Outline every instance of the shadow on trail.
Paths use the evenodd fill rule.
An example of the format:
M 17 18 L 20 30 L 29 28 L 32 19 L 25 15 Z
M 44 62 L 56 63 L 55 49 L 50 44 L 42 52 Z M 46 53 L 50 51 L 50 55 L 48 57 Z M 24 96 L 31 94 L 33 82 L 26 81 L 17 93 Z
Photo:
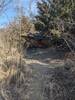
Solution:
M 28 59 L 39 60 L 39 61 L 47 63 L 51 61 L 51 62 L 55 61 L 59 62 L 61 59 L 61 62 L 64 58 L 65 53 L 61 51 L 58 51 L 54 48 L 47 48 L 43 49 L 37 48 L 30 48 L 32 49 L 28 49 L 27 52 L 27 57 L 26 58 Z

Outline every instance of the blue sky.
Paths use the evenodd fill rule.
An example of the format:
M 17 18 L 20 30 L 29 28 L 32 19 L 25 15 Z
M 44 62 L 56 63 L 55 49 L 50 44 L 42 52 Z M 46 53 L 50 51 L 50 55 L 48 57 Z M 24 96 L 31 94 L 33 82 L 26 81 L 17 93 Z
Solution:
M 4 13 L 0 15 L 0 27 L 4 26 L 10 22 L 12 20 L 13 20 L 16 15 L 16 11 L 15 7 L 17 4 L 17 0 L 13 0 L 12 1 L 12 3 L 8 6 L 6 11 L 4 11 Z M 26 16 L 29 16 L 29 10 L 30 12 L 29 7 L 29 2 L 30 0 L 21 0 L 22 2 L 23 8 L 24 6 L 24 11 Z M 35 4 L 36 0 L 33 0 L 35 1 L 31 0 L 33 1 L 32 3 L 32 8 L 31 6 L 32 9 L 31 10 L 33 14 L 36 14 L 37 10 L 36 9 L 36 2 Z M 13 2 L 15 1 L 15 3 Z

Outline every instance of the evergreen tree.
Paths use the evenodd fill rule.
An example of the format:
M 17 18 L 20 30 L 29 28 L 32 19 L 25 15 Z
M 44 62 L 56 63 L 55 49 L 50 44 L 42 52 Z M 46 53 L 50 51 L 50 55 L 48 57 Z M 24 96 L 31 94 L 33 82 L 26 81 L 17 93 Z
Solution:
M 36 30 L 41 31 L 43 30 L 46 31 L 44 30 L 48 31 L 52 29 L 58 30 L 57 29 L 60 31 L 63 31 L 67 29 L 68 26 L 68 29 L 70 25 L 69 24 L 69 23 L 73 23 L 75 20 L 75 13 L 74 15 L 75 9 L 75 0 L 41 0 L 41 2 L 37 2 L 38 14 L 35 18 L 36 19 L 35 22 L 35 26 Z

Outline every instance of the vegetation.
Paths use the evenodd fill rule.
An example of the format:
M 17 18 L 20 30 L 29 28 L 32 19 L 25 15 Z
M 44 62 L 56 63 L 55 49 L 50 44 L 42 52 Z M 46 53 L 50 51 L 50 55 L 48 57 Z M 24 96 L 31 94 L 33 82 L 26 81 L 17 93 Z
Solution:
M 55 0 L 51 0 L 53 1 L 47 0 L 42 0 L 42 1 L 37 3 L 38 13 L 38 15 L 34 18 L 36 18 L 35 22 L 35 26 L 37 30 L 42 30 L 40 31 L 44 30 L 57 29 L 60 31 L 62 31 L 66 30 L 64 26 L 64 25 L 68 24 L 67 25 L 70 23 L 74 23 L 75 20 L 74 15 L 75 5 L 75 1 L 73 0 L 66 0 L 68 1 L 64 0 L 59 0 L 61 1 Z
M 28 18 L 23 12 L 23 7 L 19 8 L 21 6 L 17 4 L 18 6 L 15 11 L 17 10 L 16 17 L 15 16 L 14 20 L 9 21 L 9 24 L 8 24 L 2 28 L 0 28 L 0 100 L 51 100 L 75 100 L 75 80 L 74 82 L 75 74 L 75 38 L 74 40 L 75 34 L 75 0 L 39 0 L 35 3 L 37 4 L 37 12 L 36 17 L 34 14 L 34 18 L 31 13 L 32 12 L 28 12 L 29 16 Z M 0 0 L 0 12 L 1 16 L 7 9 L 9 4 L 11 4 L 13 0 Z M 46 47 L 47 43 L 48 44 L 50 44 L 47 46 L 51 48 L 42 49 L 38 49 L 43 45 Z M 72 52 L 67 52 L 65 55 L 65 52 L 61 52 L 64 48 L 66 52 L 68 47 Z M 27 35 L 29 44 L 25 45 L 26 41 L 24 37 Z M 30 49 L 26 48 L 31 44 L 32 44 Z M 33 6 L 31 5 L 35 0 L 33 0 L 29 6 Z M 33 48 L 32 47 L 34 44 L 34 47 L 38 47 L 37 49 Z M 58 50 L 58 48 L 60 48 L 60 52 L 56 50 Z M 29 55 L 26 56 L 27 52 Z M 20 0 L 15 0 L 19 2 Z M 17 13 L 20 13 L 20 15 L 18 14 Z M 32 9 L 29 10 L 32 11 Z M 31 38 L 28 37 L 31 36 Z M 33 7 L 28 7 L 31 8 Z
M 69 33 L 74 34 L 75 26 L 75 14 L 74 16 L 75 8 L 75 1 L 73 0 L 58 0 L 60 1 L 56 0 L 51 0 L 53 1 L 49 0 L 40 0 L 42 1 L 37 3 L 38 13 L 35 17 L 35 24 L 34 22 L 36 30 L 41 31 L 46 34 L 47 33 L 51 33 L 53 34 L 53 38 L 57 37 L 59 39 L 60 37 L 66 39 L 65 37 L 66 37 L 64 33 Z M 57 41 L 55 40 L 53 39 L 53 41 Z

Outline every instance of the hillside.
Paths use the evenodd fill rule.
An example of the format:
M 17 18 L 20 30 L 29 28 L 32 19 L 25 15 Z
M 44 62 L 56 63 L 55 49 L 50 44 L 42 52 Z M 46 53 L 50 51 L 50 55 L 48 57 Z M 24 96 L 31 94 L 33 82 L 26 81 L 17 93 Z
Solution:
M 4 73 L 0 71 L 0 74 L 3 75 L 5 74 L 5 78 L 4 76 L 3 79 L 0 84 L 0 100 L 31 100 L 35 100 L 36 97 L 36 100 L 68 100 L 68 98 L 72 98 L 70 99 L 73 100 L 75 99 L 74 93 L 75 81 L 74 82 L 75 73 L 74 75 L 75 71 L 74 64 L 69 60 L 67 60 L 71 63 L 67 63 L 64 61 L 62 52 L 58 53 L 54 48 L 49 48 L 51 49 L 44 49 L 28 50 L 26 57 L 27 58 L 22 58 L 21 61 L 21 65 L 19 65 L 20 63 L 19 63 L 17 58 L 15 58 L 9 57 L 11 58 L 7 61 L 10 67 L 11 64 L 11 68 L 7 70 L 9 71 L 4 72 Z M 14 68 L 13 65 L 15 66 L 15 69 L 12 68 Z M 17 63 L 16 61 L 15 59 L 17 59 Z M 18 63 L 19 66 L 17 66 Z M 13 59 L 13 63 L 12 61 Z
M 75 100 L 75 0 L 0 0 L 0 100 Z

